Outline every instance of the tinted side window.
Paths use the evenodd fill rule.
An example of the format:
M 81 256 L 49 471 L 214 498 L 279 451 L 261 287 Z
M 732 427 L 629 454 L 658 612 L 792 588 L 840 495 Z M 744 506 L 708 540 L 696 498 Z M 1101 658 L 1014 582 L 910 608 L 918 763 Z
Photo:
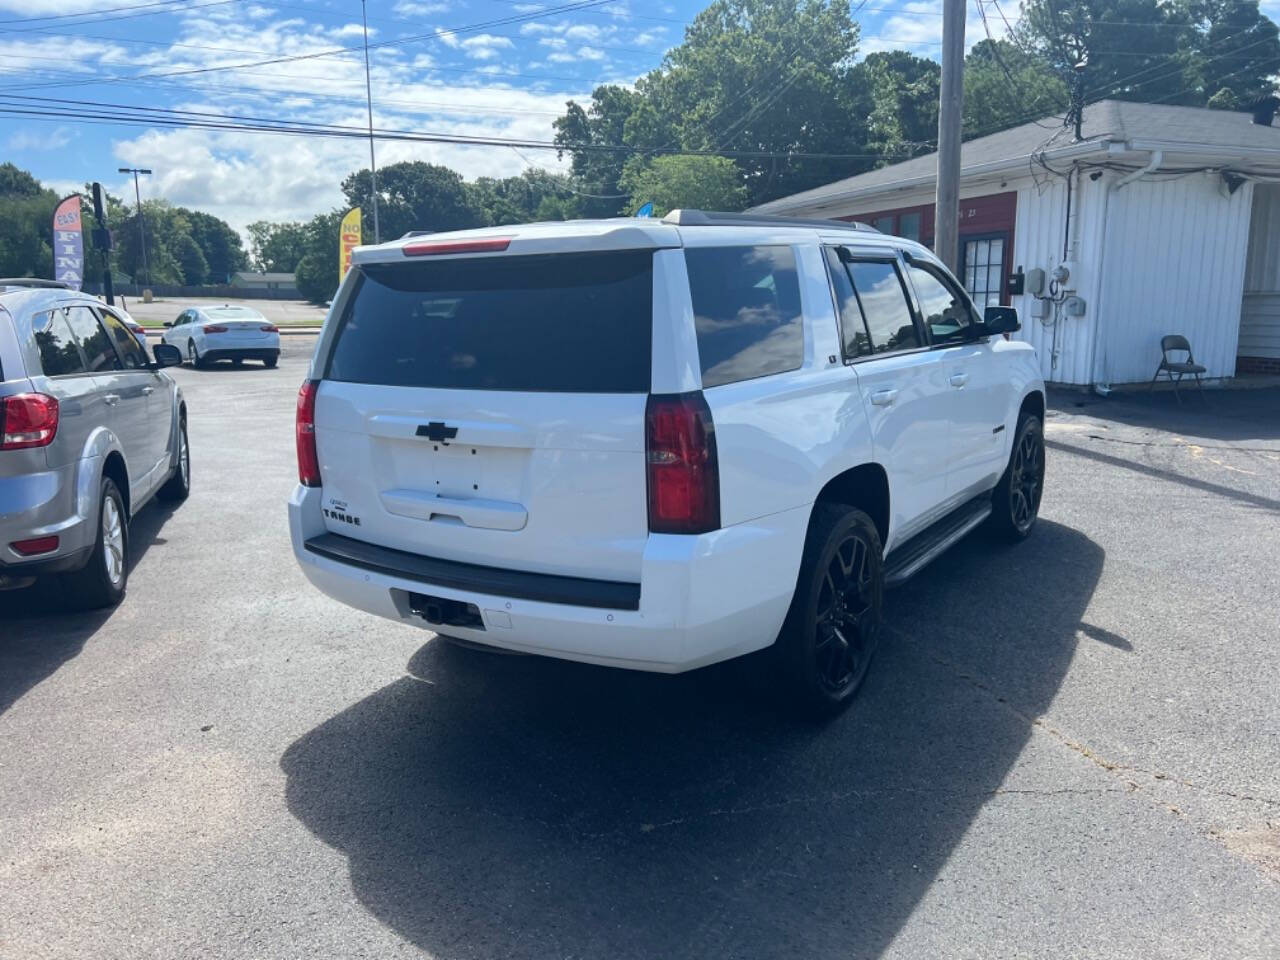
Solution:
M 89 372 L 121 369 L 120 361 L 95 313 L 87 307 L 76 306 L 65 309 L 66 320 L 78 340 L 87 360 Z
M 872 352 L 879 353 L 917 348 L 921 345 L 902 280 L 894 263 L 885 261 L 858 261 L 848 264 L 848 270 L 865 318 L 871 343 Z
M 85 372 L 87 366 L 62 310 L 55 310 L 32 319 L 44 374 L 51 377 Z
M 101 311 L 103 323 L 110 334 L 123 364 L 126 369 L 138 369 L 145 368 L 148 362 L 146 354 L 132 333 L 118 317 L 108 311 Z
M 967 300 L 929 268 L 908 262 L 908 272 L 917 295 L 921 311 L 934 343 L 962 342 L 970 338 L 972 326 L 976 319 L 970 310 Z
M 685 250 L 704 388 L 800 368 L 803 361 L 803 321 L 794 253 L 789 246 L 693 248 Z
M 453 389 L 609 393 L 645 393 L 650 389 L 652 340 L 652 250 L 544 256 L 508 256 L 365 265 L 360 271 L 341 319 L 326 376 L 339 381 Z
M 852 359 L 871 353 L 870 341 L 862 311 L 844 263 L 840 261 L 838 251 L 834 248 L 825 248 L 825 253 L 829 275 L 833 285 L 839 309 L 843 351 L 846 359 Z

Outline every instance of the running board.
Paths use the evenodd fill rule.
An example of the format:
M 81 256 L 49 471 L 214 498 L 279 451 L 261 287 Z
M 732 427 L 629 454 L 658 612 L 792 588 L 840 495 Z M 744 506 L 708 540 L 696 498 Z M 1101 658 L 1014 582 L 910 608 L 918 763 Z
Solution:
M 969 501 L 899 547 L 887 558 L 883 585 L 888 588 L 900 585 L 982 523 L 992 512 L 991 498 L 989 492 Z

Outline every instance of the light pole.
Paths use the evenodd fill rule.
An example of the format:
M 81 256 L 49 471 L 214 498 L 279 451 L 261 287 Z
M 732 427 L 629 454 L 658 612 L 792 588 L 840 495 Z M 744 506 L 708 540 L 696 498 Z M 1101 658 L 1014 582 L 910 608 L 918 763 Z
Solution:
M 136 210 L 139 221 L 139 231 L 144 271 L 149 285 L 151 280 L 147 258 L 146 249 L 144 221 L 140 198 L 139 175 L 150 175 L 153 171 L 143 168 L 118 168 L 119 173 L 131 173 L 135 181 Z
M 373 120 L 372 107 L 366 8 L 366 0 L 361 0 L 362 6 L 362 21 L 364 32 L 364 53 L 366 72 L 366 86 L 368 113 L 368 123 L 371 175 L 371 190 L 375 237 L 375 243 L 380 243 L 380 235 L 377 194 L 376 171 L 374 152 Z

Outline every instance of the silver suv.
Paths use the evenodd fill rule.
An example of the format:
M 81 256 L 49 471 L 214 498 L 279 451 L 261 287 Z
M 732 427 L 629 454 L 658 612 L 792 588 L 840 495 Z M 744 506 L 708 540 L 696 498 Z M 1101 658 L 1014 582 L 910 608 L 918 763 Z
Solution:
M 119 314 L 95 299 L 50 281 L 0 280 L 0 588 L 24 586 L 45 574 L 65 574 L 69 600 L 85 607 L 118 604 L 126 589 L 129 564 L 128 520 L 153 496 L 180 501 L 189 494 L 190 473 L 185 406 L 180 388 L 160 369 L 182 362 L 176 347 L 157 345 L 151 360 Z

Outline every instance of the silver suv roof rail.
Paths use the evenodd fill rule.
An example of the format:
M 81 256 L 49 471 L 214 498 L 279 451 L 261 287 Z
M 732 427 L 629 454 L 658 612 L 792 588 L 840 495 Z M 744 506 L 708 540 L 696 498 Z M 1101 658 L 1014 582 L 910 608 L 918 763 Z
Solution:
M 0 287 L 15 287 L 61 289 L 70 289 L 70 285 L 66 282 L 32 277 L 23 277 L 21 278 L 0 278 Z
M 860 222 L 812 218 L 795 218 L 743 213 L 704 211 L 696 209 L 674 209 L 664 216 L 662 222 L 679 226 L 784 226 L 880 232 L 868 224 Z

